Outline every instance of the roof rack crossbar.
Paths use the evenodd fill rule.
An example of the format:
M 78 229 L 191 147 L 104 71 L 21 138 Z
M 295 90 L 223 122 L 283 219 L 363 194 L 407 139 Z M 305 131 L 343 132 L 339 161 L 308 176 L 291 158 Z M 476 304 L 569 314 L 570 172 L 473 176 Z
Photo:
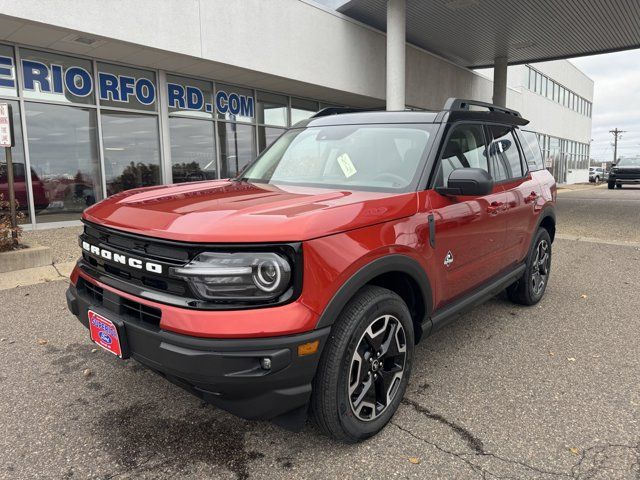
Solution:
M 471 106 L 475 106 L 487 108 L 491 112 L 497 112 L 521 117 L 521 114 L 517 111 L 505 107 L 501 107 L 494 104 L 475 100 L 455 98 L 452 97 L 447 99 L 443 108 L 446 111 L 469 111 Z

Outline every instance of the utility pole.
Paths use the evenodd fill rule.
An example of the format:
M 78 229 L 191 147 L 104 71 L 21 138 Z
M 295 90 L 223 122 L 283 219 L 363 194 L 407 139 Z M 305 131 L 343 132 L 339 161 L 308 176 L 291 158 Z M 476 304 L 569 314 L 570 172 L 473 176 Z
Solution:
M 619 136 L 623 133 L 625 133 L 626 132 L 618 129 L 619 128 L 614 128 L 616 129 L 610 131 L 614 136 L 614 153 L 613 164 L 617 163 L 617 149 Z

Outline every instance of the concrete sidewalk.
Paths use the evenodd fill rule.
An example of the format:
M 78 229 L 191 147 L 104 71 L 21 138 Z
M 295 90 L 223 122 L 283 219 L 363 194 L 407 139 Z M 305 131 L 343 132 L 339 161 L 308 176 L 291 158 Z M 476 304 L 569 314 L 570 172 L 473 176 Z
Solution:
M 67 280 L 77 260 L 81 256 L 81 251 L 78 245 L 78 237 L 82 231 L 82 226 L 43 230 L 23 231 L 21 242 L 25 244 L 36 244 L 50 248 L 52 255 L 52 264 L 40 267 L 26 269 L 0 273 L 0 290 L 54 281 Z

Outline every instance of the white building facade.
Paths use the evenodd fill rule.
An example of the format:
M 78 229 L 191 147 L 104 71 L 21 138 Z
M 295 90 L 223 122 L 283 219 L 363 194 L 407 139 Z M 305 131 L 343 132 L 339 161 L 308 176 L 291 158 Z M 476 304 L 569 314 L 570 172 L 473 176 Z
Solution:
M 13 148 L 17 194 L 28 227 L 39 228 L 77 223 L 83 209 L 108 195 L 134 187 L 234 176 L 289 126 L 327 106 L 381 107 L 385 100 L 385 34 L 345 16 L 324 5 L 304 0 L 245 0 L 232 3 L 220 0 L 139 0 L 133 5 L 126 1 L 0 0 L 0 102 L 12 104 L 17 145 Z M 522 112 L 532 122 L 528 128 L 539 133 L 549 168 L 560 182 L 586 181 L 590 141 L 593 82 L 568 61 L 509 67 L 507 105 Z M 410 44 L 406 49 L 406 103 L 411 108 L 440 109 L 449 96 L 491 101 L 493 86 L 489 78 Z M 2 165 L 5 152 L 0 153 L 0 193 L 3 193 Z

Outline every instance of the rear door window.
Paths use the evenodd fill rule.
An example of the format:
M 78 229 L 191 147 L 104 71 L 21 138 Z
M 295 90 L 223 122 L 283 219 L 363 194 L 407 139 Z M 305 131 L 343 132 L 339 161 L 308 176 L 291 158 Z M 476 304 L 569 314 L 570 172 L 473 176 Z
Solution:
M 536 132 L 520 130 L 518 133 L 526 159 L 529 171 L 536 171 L 544 169 L 544 162 L 540 145 L 538 139 Z
M 492 142 L 490 148 L 490 172 L 494 180 L 498 182 L 511 179 L 522 178 L 524 173 L 521 156 L 512 128 L 507 126 L 489 125 L 488 128 Z

